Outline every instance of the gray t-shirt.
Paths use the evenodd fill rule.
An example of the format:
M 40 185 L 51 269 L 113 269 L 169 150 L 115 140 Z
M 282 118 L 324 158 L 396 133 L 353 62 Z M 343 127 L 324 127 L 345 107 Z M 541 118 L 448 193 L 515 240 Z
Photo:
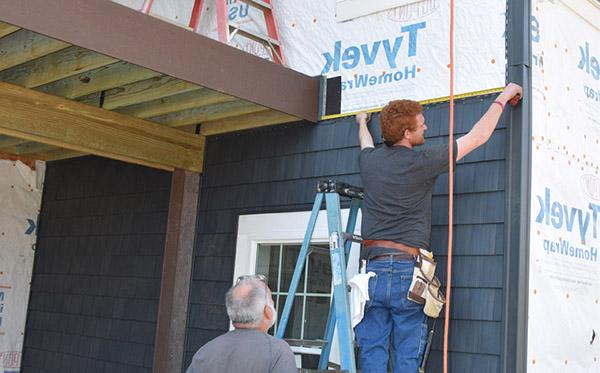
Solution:
M 432 188 L 437 177 L 448 170 L 448 144 L 427 146 L 418 150 L 401 146 L 366 148 L 361 151 L 359 158 L 360 171 L 365 195 L 362 206 L 362 223 L 361 234 L 364 239 L 377 240 L 390 240 L 414 247 L 428 249 L 430 241 Z M 365 258 L 396 251 L 392 249 L 374 248 L 367 252 L 363 250 L 361 257 Z M 456 159 L 456 142 L 454 148 L 454 162 Z
M 188 373 L 297 373 L 294 356 L 287 342 L 255 329 L 235 329 L 210 341 L 198 350 L 194 356 L 192 362 L 187 370 Z

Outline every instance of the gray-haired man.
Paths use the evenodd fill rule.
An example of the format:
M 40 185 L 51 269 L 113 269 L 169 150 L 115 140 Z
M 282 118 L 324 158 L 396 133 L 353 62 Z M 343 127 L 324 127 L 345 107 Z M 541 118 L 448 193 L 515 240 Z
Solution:
M 264 280 L 263 276 L 241 276 L 237 282 L 226 294 L 226 305 L 228 315 L 235 329 L 210 341 L 197 351 L 186 373 L 236 373 L 240 372 L 249 373 L 297 373 L 294 356 L 288 344 L 284 341 L 267 334 L 267 330 L 275 324 L 276 314 L 270 290 Z

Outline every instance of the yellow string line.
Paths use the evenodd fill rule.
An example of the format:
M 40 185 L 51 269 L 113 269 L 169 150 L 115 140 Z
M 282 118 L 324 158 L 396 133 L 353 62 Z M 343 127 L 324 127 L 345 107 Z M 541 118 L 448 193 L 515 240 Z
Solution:
M 498 93 L 502 91 L 503 87 L 498 87 L 500 88 L 495 88 L 471 92 L 466 93 L 457 95 L 454 96 L 455 100 L 491 94 Z M 344 117 L 353 116 L 361 112 L 367 112 L 372 113 L 381 111 L 382 107 L 377 107 L 375 108 L 338 114 L 326 115 L 321 117 L 319 120 L 327 120 L 340 118 Z M 444 97 L 422 100 L 418 102 L 422 105 L 427 105 L 449 101 L 450 96 L 445 96 Z

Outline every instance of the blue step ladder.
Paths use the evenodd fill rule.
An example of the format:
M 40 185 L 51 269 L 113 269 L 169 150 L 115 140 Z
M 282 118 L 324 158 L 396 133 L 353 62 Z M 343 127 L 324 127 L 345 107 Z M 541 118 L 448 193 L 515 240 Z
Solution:
M 286 339 L 291 346 L 299 346 L 322 347 L 318 370 L 327 370 L 335 327 L 337 327 L 340 355 L 340 369 L 349 373 L 357 373 L 356 367 L 353 336 L 350 318 L 350 310 L 348 298 L 348 288 L 346 275 L 347 259 L 353 241 L 361 243 L 362 239 L 354 234 L 358 212 L 364 195 L 362 189 L 334 180 L 327 180 L 318 182 L 317 192 L 306 232 L 301 246 L 288 293 L 277 330 L 276 337 L 283 338 L 290 315 L 300 278 L 304 269 L 306 259 L 310 252 L 310 242 L 312 238 L 315 226 L 324 199 L 325 200 L 329 238 L 329 248 L 331 263 L 333 291 L 333 297 L 329 312 L 328 320 L 323 340 L 294 340 Z M 346 229 L 342 229 L 340 205 L 340 196 L 351 198 L 349 214 Z

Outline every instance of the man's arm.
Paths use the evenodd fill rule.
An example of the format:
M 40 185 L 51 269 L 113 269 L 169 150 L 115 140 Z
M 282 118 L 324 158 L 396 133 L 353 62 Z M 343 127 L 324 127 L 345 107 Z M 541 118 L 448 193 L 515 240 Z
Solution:
M 374 146 L 373 138 L 372 137 L 367 126 L 367 124 L 371 117 L 370 113 L 363 112 L 356 115 L 356 121 L 359 126 L 359 139 L 361 150 L 365 148 L 373 148 Z
M 468 133 L 457 140 L 457 161 L 488 141 L 496 126 L 503 111 L 504 106 L 508 103 L 515 106 L 522 96 L 522 87 L 513 83 L 509 83 L 487 111 Z

